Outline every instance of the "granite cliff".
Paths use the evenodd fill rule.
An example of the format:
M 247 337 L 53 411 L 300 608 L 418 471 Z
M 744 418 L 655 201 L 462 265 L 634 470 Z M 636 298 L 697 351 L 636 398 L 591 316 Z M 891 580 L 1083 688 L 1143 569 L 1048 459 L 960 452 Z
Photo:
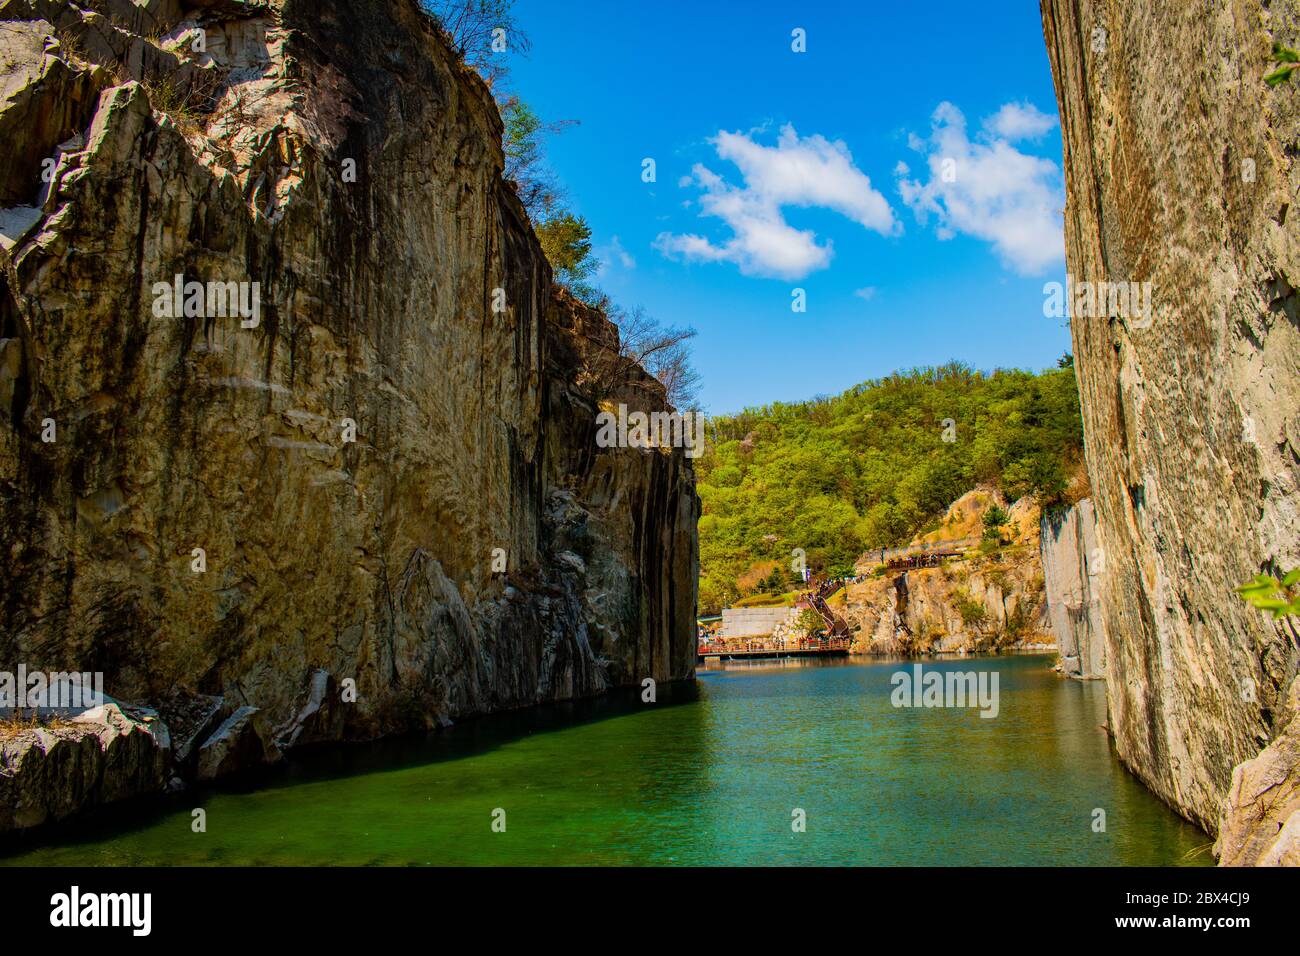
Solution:
M 1072 678 L 1084 680 L 1103 679 L 1105 651 L 1097 579 L 1104 571 L 1104 556 L 1097 543 L 1095 513 L 1090 499 L 1083 498 L 1070 506 L 1044 508 L 1041 520 L 1041 561 L 1047 599 L 1050 629 L 1057 639 L 1063 673 Z
M 1042 0 L 1041 11 L 1061 116 L 1067 196 L 1065 223 L 1068 268 L 1074 283 L 1150 283 L 1153 309 L 1144 316 L 1110 302 L 1094 311 L 1076 310 L 1070 325 L 1083 411 L 1086 453 L 1105 571 L 1097 576 L 1111 726 L 1120 758 L 1165 801 L 1212 833 L 1231 829 L 1235 846 L 1255 847 L 1232 862 L 1287 858 L 1274 843 L 1291 811 L 1282 803 L 1244 804 L 1233 771 L 1269 745 L 1273 788 L 1300 772 L 1279 740 L 1300 733 L 1286 700 L 1297 670 L 1295 622 L 1274 622 L 1238 599 L 1232 588 L 1264 569 L 1272 574 L 1300 563 L 1300 257 L 1295 208 L 1300 181 L 1300 91 L 1293 82 L 1273 89 L 1263 83 L 1275 41 L 1294 46 L 1300 36 L 1300 3 L 1272 2 Z M 1258 840 L 1242 839 L 1242 827 L 1258 830 Z
M 0 204 L 0 545 L 7 573 L 0 613 L 0 666 L 104 672 L 109 695 L 166 709 L 219 699 L 206 729 L 253 709 L 282 743 L 371 736 L 693 673 L 697 561 L 694 472 L 682 449 L 597 448 L 597 405 L 611 397 L 648 411 L 667 409 L 662 387 L 640 372 L 603 395 L 590 368 L 619 341 L 607 318 L 557 291 L 523 208 L 502 175 L 501 121 L 487 86 L 460 62 L 414 0 L 65 2 L 10 0 L 0 3 Z
M 912 542 L 913 546 L 940 546 L 944 541 L 980 539 L 984 511 L 995 504 L 1007 511 L 1009 520 L 1003 531 L 1004 547 L 989 555 L 972 548 L 935 566 L 875 572 L 847 588 L 844 614 L 854 631 L 854 653 L 920 655 L 933 653 L 976 652 L 1005 648 L 1049 648 L 1054 642 L 1048 604 L 1057 598 L 1045 586 L 1039 543 L 1039 507 L 1032 495 L 1010 504 L 994 489 L 978 487 L 952 502 L 938 529 Z M 870 551 L 856 567 L 861 574 L 878 565 Z

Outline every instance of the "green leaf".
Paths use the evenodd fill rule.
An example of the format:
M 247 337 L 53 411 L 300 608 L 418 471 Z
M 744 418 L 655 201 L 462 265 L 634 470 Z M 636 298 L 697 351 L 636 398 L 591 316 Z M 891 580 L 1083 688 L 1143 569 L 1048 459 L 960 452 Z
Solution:
M 1257 590 L 1262 589 L 1271 590 L 1275 589 L 1275 585 L 1280 586 L 1275 582 L 1267 579 L 1261 580 L 1257 578 L 1243 584 L 1237 586 L 1236 591 L 1243 592 L 1250 590 Z
M 1282 586 L 1288 588 L 1297 584 L 1300 580 L 1300 567 L 1297 567 L 1286 574 L 1281 581 Z
M 1274 61 L 1291 63 L 1300 62 L 1300 53 L 1293 49 L 1283 46 L 1280 44 L 1275 44 L 1273 50 L 1273 57 Z
M 1244 597 L 1260 594 L 1270 594 L 1280 590 L 1280 585 L 1274 580 L 1268 579 L 1263 581 L 1258 580 L 1241 585 L 1235 589 L 1237 593 Z
M 1291 605 L 1289 601 L 1273 598 L 1253 598 L 1250 603 L 1262 610 L 1281 610 L 1285 612 L 1289 610 Z
M 1277 86 L 1287 81 L 1290 77 L 1293 71 L 1291 67 L 1284 67 L 1264 77 L 1264 82 L 1270 86 Z

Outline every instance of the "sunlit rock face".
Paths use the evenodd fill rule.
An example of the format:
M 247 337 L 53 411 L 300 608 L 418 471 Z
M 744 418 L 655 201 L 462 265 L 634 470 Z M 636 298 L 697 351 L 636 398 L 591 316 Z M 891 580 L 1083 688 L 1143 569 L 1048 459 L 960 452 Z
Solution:
M 1097 580 L 1104 572 L 1104 553 L 1097 545 L 1095 514 L 1090 499 L 1083 499 L 1070 506 L 1044 508 L 1041 531 L 1041 559 L 1051 631 L 1057 640 L 1062 672 L 1071 678 L 1085 680 L 1104 678 L 1105 642 Z
M 1066 599 L 1065 593 L 1053 594 L 1044 581 L 1044 559 L 1040 553 L 1040 504 L 1030 495 L 1010 504 L 995 488 L 976 488 L 960 496 L 949 507 L 937 530 L 915 539 L 910 546 L 929 545 L 944 551 L 955 541 L 977 543 L 983 530 L 982 516 L 994 505 L 1006 510 L 1008 519 L 1000 534 L 1006 547 L 991 555 L 963 545 L 961 557 L 953 556 L 935 566 L 890 571 L 879 576 L 872 573 L 877 566 L 870 551 L 859 561 L 857 569 L 868 577 L 847 587 L 845 616 L 855 630 L 851 649 L 856 653 L 899 655 L 985 652 L 996 649 L 1050 649 L 1056 641 L 1048 604 Z
M 1214 851 L 1223 866 L 1300 866 L 1300 715 L 1300 682 L 1293 682 L 1290 698 L 1284 711 L 1291 717 L 1282 732 L 1253 759 L 1240 765 L 1234 770 L 1230 789 L 1224 801 L 1219 831 Z
M 1237 598 L 1232 588 L 1261 571 L 1300 565 L 1300 299 L 1300 233 L 1296 207 L 1299 184 L 1300 99 L 1294 87 L 1271 89 L 1263 83 L 1274 41 L 1294 46 L 1300 36 L 1300 3 L 1197 2 L 1042 0 L 1042 15 L 1062 121 L 1066 188 L 1065 227 L 1068 268 L 1073 282 L 1150 282 L 1153 309 L 1146 317 L 1105 305 L 1071 320 L 1091 483 L 1106 571 L 1099 581 L 1111 725 L 1120 758 L 1163 799 L 1213 833 L 1236 766 L 1253 757 L 1282 730 L 1286 690 L 1296 671 L 1297 637 L 1293 625 L 1273 622 Z
M 295 719 L 319 670 L 356 697 L 328 727 L 355 738 L 693 673 L 698 507 L 690 461 L 681 450 L 596 447 L 597 399 L 583 371 L 594 352 L 618 343 L 606 318 L 552 290 L 550 270 L 502 168 L 501 121 L 485 84 L 460 64 L 412 0 L 95 3 L 6 0 L 0 121 L 6 148 L 0 164 L 0 543 L 7 569 L 0 619 L 0 664 L 101 672 L 116 698 L 158 700 L 174 690 L 223 696 L 229 705 L 257 707 L 274 727 Z M 650 411 L 665 408 L 663 389 L 647 377 L 622 398 Z M 237 283 L 227 314 L 215 314 L 208 283 Z M 192 310 L 187 283 L 204 284 Z

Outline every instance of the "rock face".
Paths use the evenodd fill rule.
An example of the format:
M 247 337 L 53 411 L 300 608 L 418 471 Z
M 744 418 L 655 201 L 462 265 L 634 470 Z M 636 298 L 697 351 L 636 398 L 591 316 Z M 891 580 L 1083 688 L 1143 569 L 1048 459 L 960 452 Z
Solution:
M 1100 593 L 1111 725 L 1119 757 L 1161 797 L 1213 834 L 1235 768 L 1281 732 L 1282 695 L 1297 667 L 1295 627 L 1273 622 L 1237 598 L 1232 589 L 1258 572 L 1300 565 L 1300 274 L 1299 185 L 1300 97 L 1293 82 L 1273 90 L 1263 83 L 1273 42 L 1300 42 L 1300 3 L 1272 2 L 1042 0 L 1042 18 L 1057 91 L 1064 143 L 1066 252 L 1072 282 L 1150 283 L 1152 309 L 1145 316 L 1110 301 L 1074 313 L 1071 327 L 1083 412 L 1086 454 L 1105 568 Z
M 848 586 L 846 618 L 855 630 L 853 652 L 911 655 L 1050 645 L 1043 573 L 1039 553 L 1038 508 L 1028 496 L 1011 506 L 992 490 L 974 489 L 952 503 L 939 530 L 925 536 L 918 544 L 980 537 L 983 513 L 995 504 L 1007 511 L 1008 522 L 1004 530 L 1005 548 L 994 557 L 970 550 L 964 558 L 950 558 L 940 566 L 888 572 Z
M 686 678 L 694 672 L 698 505 L 690 462 L 681 449 L 597 448 L 595 360 L 619 342 L 606 318 L 552 289 L 549 268 L 511 185 L 502 180 L 501 121 L 485 84 L 460 64 L 414 0 L 220 2 L 4 0 L 3 50 L 0 275 L 0 537 L 7 578 L 0 613 L 0 665 L 103 671 L 110 694 L 154 700 L 174 690 L 219 696 L 299 740 L 372 736 L 496 710 L 599 693 L 619 685 Z M 667 409 L 662 386 L 640 373 L 614 396 L 648 412 Z M 196 297 L 167 291 L 177 278 L 206 285 Z M 324 708 L 321 688 L 353 694 Z
M 1300 866 L 1300 715 L 1300 680 L 1293 682 L 1289 711 L 1292 716 L 1284 731 L 1255 758 L 1240 765 L 1233 772 L 1232 783 L 1225 801 L 1215 853 L 1222 865 Z
M 941 568 L 926 568 L 897 572 L 849 586 L 846 619 L 857 629 L 851 649 L 856 653 L 913 654 L 986 651 L 995 648 L 1051 646 L 1047 625 L 1042 576 L 1036 559 L 1028 561 L 976 559 L 970 562 L 957 562 Z
M 166 726 L 151 711 L 122 707 L 115 703 L 107 703 L 58 726 L 25 729 L 0 741 L 0 834 L 63 819 L 88 807 L 161 791 L 166 780 L 170 743 Z
M 1056 638 L 1064 674 L 1074 679 L 1104 679 L 1105 648 L 1103 623 L 1100 610 L 1100 597 L 1096 583 L 1104 571 L 1104 556 L 1097 544 L 1095 515 L 1090 499 L 1084 499 L 1068 507 L 1045 510 L 1042 516 L 1041 539 L 1041 560 L 1045 584 L 1046 600 L 1051 629 Z
M 212 780 L 258 766 L 277 762 L 281 757 L 266 725 L 264 715 L 256 707 L 241 707 L 225 720 L 200 748 L 197 757 L 197 779 Z

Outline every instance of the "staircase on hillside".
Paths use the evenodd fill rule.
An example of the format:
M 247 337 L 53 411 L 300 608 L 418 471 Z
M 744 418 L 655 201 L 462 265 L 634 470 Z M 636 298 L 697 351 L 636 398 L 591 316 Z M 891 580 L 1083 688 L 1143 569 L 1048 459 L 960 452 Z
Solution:
M 827 628 L 829 637 L 848 637 L 850 633 L 850 628 L 846 620 L 834 612 L 827 602 L 826 598 L 838 591 L 841 585 L 839 581 L 825 582 L 815 589 L 804 594 L 803 598 L 820 614 Z

